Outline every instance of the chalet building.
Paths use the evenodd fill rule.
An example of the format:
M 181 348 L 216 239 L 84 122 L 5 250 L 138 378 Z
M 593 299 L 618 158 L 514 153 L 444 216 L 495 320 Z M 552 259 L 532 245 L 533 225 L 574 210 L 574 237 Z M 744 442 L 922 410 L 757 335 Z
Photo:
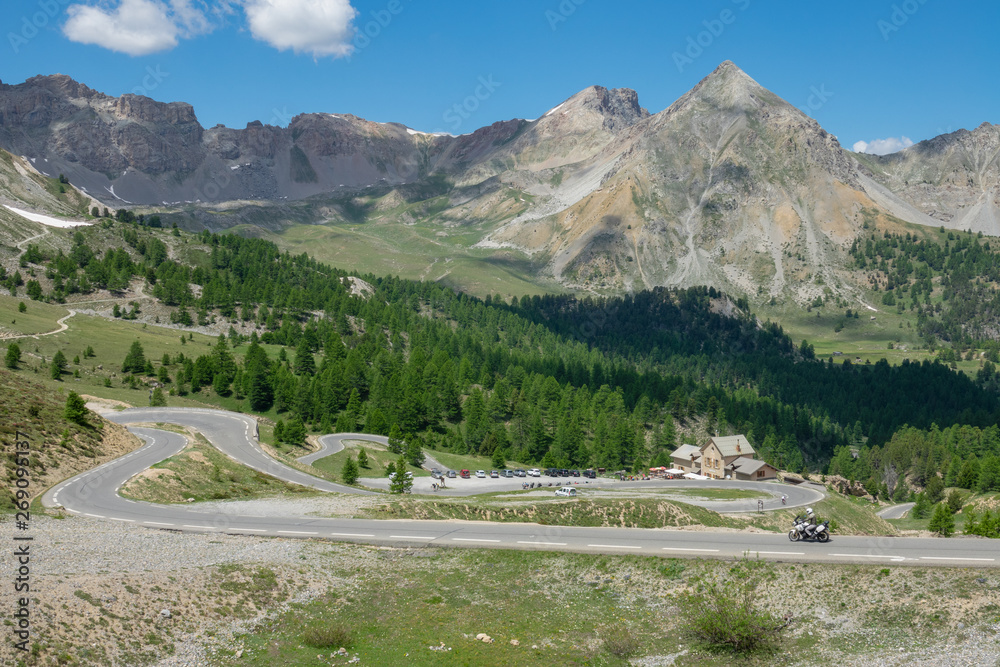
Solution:
M 701 459 L 702 455 L 699 447 L 689 444 L 684 444 L 673 452 L 671 456 L 673 467 L 691 473 L 700 474 L 701 466 Z
M 710 438 L 706 444 L 698 448 L 692 445 L 684 445 L 673 452 L 671 456 L 674 466 L 689 472 L 694 472 L 713 479 L 730 479 L 746 481 L 757 481 L 777 478 L 777 469 L 756 457 L 756 452 L 744 435 Z
M 764 461 L 756 459 L 744 457 L 740 457 L 726 467 L 726 474 L 730 479 L 742 481 L 762 481 L 770 479 L 775 479 L 777 475 L 777 470 L 772 466 Z

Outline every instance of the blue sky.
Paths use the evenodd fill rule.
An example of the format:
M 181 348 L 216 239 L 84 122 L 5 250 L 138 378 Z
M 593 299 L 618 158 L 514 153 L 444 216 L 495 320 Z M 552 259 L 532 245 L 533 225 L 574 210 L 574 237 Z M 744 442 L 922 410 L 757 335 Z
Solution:
M 254 120 L 283 126 L 299 112 L 353 113 L 371 120 L 401 122 L 418 130 L 464 133 L 499 120 L 538 116 L 588 85 L 634 88 L 649 111 L 660 112 L 724 60 L 732 60 L 758 82 L 809 113 L 848 148 L 863 140 L 879 153 L 945 132 L 1000 121 L 996 67 L 1000 46 L 995 37 L 1000 11 L 998 3 L 919 0 L 811 3 L 756 0 L 717 0 L 697 3 L 590 0 L 508 0 L 501 2 L 402 0 L 7 0 L 0 11 L 4 31 L 0 75 L 4 83 L 18 83 L 37 74 L 63 73 L 112 96 L 135 91 L 158 100 L 191 102 L 202 125 L 241 127 Z

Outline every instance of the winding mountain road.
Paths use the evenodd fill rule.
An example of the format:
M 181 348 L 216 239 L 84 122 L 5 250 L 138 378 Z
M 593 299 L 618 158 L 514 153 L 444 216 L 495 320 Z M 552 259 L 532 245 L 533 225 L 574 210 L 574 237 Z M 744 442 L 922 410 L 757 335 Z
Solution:
M 163 459 L 182 451 L 187 441 L 182 435 L 157 429 L 132 426 L 131 430 L 147 442 L 140 449 L 52 487 L 41 499 L 47 507 L 61 507 L 74 514 L 158 529 L 323 539 L 398 546 L 444 546 L 667 556 L 734 557 L 746 554 L 772 560 L 804 562 L 897 563 L 970 567 L 996 567 L 1000 556 L 1000 544 L 997 540 L 858 537 L 835 536 L 829 544 L 791 543 L 784 534 L 546 526 L 531 524 L 448 521 L 409 521 L 249 515 L 200 510 L 197 506 L 155 504 L 124 499 L 117 493 L 130 478 Z M 107 416 L 121 424 L 172 422 L 197 429 L 221 451 L 242 464 L 284 480 L 327 491 L 364 492 L 306 475 L 267 456 L 256 442 L 256 422 L 248 416 L 216 410 L 153 408 L 127 410 Z

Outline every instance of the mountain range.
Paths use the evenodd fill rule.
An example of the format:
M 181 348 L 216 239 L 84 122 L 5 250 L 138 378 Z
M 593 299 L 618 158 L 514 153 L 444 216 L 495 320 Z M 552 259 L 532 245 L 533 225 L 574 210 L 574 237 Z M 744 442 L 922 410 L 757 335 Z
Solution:
M 135 94 L 112 98 L 62 75 L 38 76 L 18 85 L 0 84 L 0 147 L 46 175 L 64 174 L 73 185 L 108 206 L 157 212 L 182 224 L 217 229 L 249 223 L 277 231 L 289 224 L 372 223 L 382 225 L 424 225 L 444 236 L 461 230 L 469 248 L 526 256 L 543 276 L 573 290 L 617 292 L 662 286 L 709 284 L 762 298 L 787 295 L 805 302 L 829 287 L 852 293 L 865 287 L 865 280 L 845 269 L 846 250 L 867 228 L 892 228 L 907 223 L 1000 235 L 1000 127 L 990 124 L 942 135 L 887 156 L 852 153 L 805 113 L 764 88 L 728 60 L 665 110 L 653 115 L 641 106 L 636 91 L 591 86 L 537 118 L 505 120 L 460 136 L 424 133 L 397 123 L 376 123 L 348 114 L 311 113 L 295 116 L 286 128 L 252 122 L 243 129 L 201 127 L 190 104 L 158 102 Z M 14 205 L 33 204 L 0 183 L 0 197 Z

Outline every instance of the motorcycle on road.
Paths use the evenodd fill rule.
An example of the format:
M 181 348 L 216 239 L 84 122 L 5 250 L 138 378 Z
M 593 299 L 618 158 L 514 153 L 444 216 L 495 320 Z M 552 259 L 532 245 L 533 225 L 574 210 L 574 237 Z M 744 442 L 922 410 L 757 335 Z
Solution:
M 815 523 L 813 515 L 811 511 L 807 511 L 807 515 L 797 515 L 793 521 L 793 526 L 788 535 L 790 541 L 813 540 L 824 543 L 829 541 L 830 537 L 829 526 L 829 521 L 825 521 L 819 524 Z

